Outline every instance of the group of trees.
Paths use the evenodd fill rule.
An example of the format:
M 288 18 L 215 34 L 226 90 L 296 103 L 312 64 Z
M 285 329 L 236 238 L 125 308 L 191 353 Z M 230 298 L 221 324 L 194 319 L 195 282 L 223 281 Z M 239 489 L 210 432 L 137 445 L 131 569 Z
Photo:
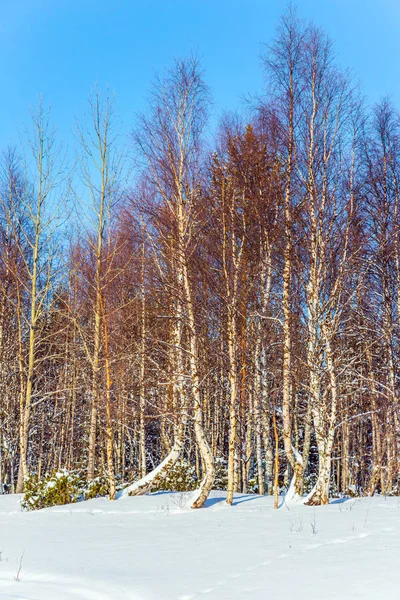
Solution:
M 138 119 L 129 145 L 135 148 L 134 170 L 130 151 L 121 150 L 111 97 L 95 92 L 89 104 L 88 118 L 78 128 L 78 147 L 72 175 L 68 170 L 43 106 L 33 116 L 33 135 L 23 162 L 15 149 L 3 153 L 0 188 L 0 480 L 11 490 L 22 491 L 27 473 L 42 475 L 63 467 L 85 469 L 89 480 L 101 469 L 107 473 L 111 498 L 115 496 L 115 477 L 130 483 L 129 494 L 144 493 L 183 456 L 195 464 L 200 483 L 192 504 L 200 508 L 214 483 L 216 459 L 227 461 L 227 503 L 232 503 L 233 491 L 246 491 L 252 477 L 262 495 L 286 484 L 291 498 L 309 490 L 308 504 L 326 504 L 330 488 L 339 493 L 397 493 L 399 473 L 400 198 L 400 118 L 387 99 L 369 111 L 349 76 L 336 66 L 330 41 L 323 32 L 290 13 L 283 17 L 275 41 L 264 53 L 266 93 L 252 105 L 247 119 L 224 116 L 212 143 L 206 131 L 210 97 L 196 58 L 180 60 L 153 85 L 148 111 Z

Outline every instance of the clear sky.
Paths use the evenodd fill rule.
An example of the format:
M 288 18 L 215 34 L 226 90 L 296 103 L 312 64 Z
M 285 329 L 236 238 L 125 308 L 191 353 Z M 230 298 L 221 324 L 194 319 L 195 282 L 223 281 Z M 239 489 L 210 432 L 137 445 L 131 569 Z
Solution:
M 135 112 L 145 108 L 145 97 L 154 72 L 170 65 L 173 57 L 185 55 L 194 49 L 202 59 L 207 81 L 213 93 L 215 111 L 240 109 L 243 95 L 262 91 L 263 79 L 259 56 L 262 44 L 271 41 L 280 16 L 287 5 L 286 0 L 7 0 L 0 0 L 0 54 L 2 58 L 0 105 L 0 147 L 17 142 L 17 133 L 28 120 L 29 109 L 43 92 L 46 103 L 52 104 L 54 121 L 62 137 L 74 126 L 75 117 L 81 110 L 92 86 L 97 80 L 100 85 L 109 83 L 116 93 L 118 110 L 126 130 L 130 129 Z M 364 92 L 372 104 L 388 93 L 400 109 L 400 0 L 297 0 L 298 13 L 323 27 L 332 38 L 341 64 L 352 69 L 355 76 L 363 82 Z

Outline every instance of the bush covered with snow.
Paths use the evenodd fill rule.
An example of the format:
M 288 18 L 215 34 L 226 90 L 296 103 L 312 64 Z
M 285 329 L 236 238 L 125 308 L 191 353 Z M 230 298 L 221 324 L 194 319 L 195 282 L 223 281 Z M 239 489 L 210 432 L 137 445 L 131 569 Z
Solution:
M 87 482 L 84 478 L 83 496 L 85 497 L 82 499 L 86 500 L 107 495 L 109 491 L 107 478 L 104 473 Z M 116 488 L 119 489 L 118 481 L 116 479 Z
M 81 494 L 81 479 L 78 473 L 74 471 L 60 470 L 49 476 L 39 480 L 35 475 L 29 475 L 25 481 L 25 493 L 22 501 L 22 505 L 25 510 L 34 510 L 52 506 L 65 504 L 78 501 Z
M 180 492 L 191 491 L 197 488 L 198 482 L 196 474 L 195 467 L 186 460 L 181 458 L 169 472 L 165 478 L 154 481 L 151 487 L 151 492 L 160 491 L 176 491 Z
M 38 479 L 36 475 L 29 475 L 25 481 L 25 492 L 21 505 L 26 510 L 36 510 L 48 507 L 67 504 L 107 495 L 108 491 L 107 480 L 105 474 L 100 474 L 88 483 L 84 473 L 77 471 L 69 471 L 65 469 L 61 469 L 42 479 Z

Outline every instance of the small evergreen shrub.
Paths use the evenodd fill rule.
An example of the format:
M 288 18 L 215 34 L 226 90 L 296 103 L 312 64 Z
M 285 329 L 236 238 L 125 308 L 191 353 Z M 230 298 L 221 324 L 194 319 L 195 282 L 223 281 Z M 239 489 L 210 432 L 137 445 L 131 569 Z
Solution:
M 79 501 L 82 491 L 82 482 L 79 473 L 74 471 L 60 470 L 48 477 L 38 480 L 35 475 L 29 475 L 25 480 L 25 493 L 21 505 L 26 510 L 36 510 L 57 505 L 61 505 Z
M 176 491 L 180 492 L 191 491 L 197 488 L 198 482 L 194 466 L 192 466 L 187 460 L 183 459 L 178 461 L 175 465 L 169 472 L 165 478 L 154 481 L 151 488 L 151 492 L 162 491 Z
M 247 493 L 251 494 L 252 493 L 259 493 L 259 489 L 258 478 L 256 477 L 252 477 L 248 479 Z
M 91 481 L 87 482 L 85 473 L 78 471 L 69 471 L 66 469 L 62 469 L 42 479 L 38 480 L 37 475 L 29 475 L 25 480 L 25 492 L 21 505 L 24 510 L 37 510 L 58 505 L 68 504 L 108 495 L 108 484 L 106 475 L 101 473 Z M 121 487 L 120 483 L 116 480 L 117 489 Z
M 217 457 L 215 463 L 215 476 L 214 489 L 223 491 L 227 490 L 228 477 L 227 462 L 223 457 Z
M 84 500 L 92 499 L 98 497 L 106 496 L 109 490 L 108 486 L 108 482 L 106 474 L 102 473 L 93 479 L 89 481 L 84 480 L 84 483 L 82 491 Z M 117 480 L 116 478 L 116 486 L 118 490 Z

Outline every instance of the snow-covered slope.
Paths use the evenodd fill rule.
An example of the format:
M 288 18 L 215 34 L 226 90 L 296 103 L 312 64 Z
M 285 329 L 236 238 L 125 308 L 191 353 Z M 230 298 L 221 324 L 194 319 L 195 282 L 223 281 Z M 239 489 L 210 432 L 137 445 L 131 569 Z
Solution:
M 0 599 L 41 600 L 201 600 L 287 600 L 375 600 L 400 600 L 400 499 L 379 497 L 333 502 L 328 507 L 283 506 L 277 511 L 273 510 L 271 498 L 248 495 L 236 495 L 233 507 L 227 507 L 222 492 L 214 492 L 203 509 L 195 511 L 188 508 L 191 499 L 181 494 L 162 493 L 143 497 L 123 498 L 113 503 L 102 499 L 30 513 L 21 513 L 18 496 L 0 496 Z

